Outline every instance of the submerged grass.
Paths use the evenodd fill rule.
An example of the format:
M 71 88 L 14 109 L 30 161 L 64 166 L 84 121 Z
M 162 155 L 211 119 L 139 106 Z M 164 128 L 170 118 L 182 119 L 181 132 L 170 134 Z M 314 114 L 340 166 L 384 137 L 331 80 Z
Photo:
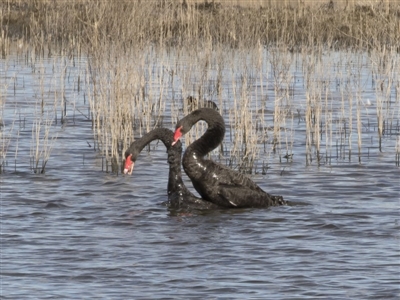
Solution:
M 118 173 L 123 158 L 122 153 L 133 139 L 134 133 L 141 134 L 165 123 L 164 117 L 173 123 L 188 112 L 187 104 L 182 100 L 192 95 L 198 99 L 215 101 L 227 121 L 229 128 L 224 146 L 218 154 L 218 158 L 243 172 L 252 173 L 257 171 L 257 160 L 268 164 L 271 154 L 278 155 L 280 162 L 292 162 L 295 136 L 304 129 L 307 166 L 313 162 L 330 164 L 332 157 L 351 160 L 353 139 L 356 133 L 359 162 L 363 154 L 363 132 L 370 127 L 362 121 L 372 119 L 372 112 L 364 104 L 366 79 L 361 73 L 366 64 L 371 65 L 378 140 L 382 152 L 382 139 L 389 131 L 398 134 L 399 113 L 390 108 L 399 106 L 400 4 L 396 1 L 341 7 L 332 1 L 310 6 L 307 1 L 285 1 L 285 5 L 277 5 L 277 1 L 269 1 L 270 5 L 259 5 L 255 2 L 236 1 L 234 6 L 222 1 L 89 1 L 3 0 L 0 4 L 1 56 L 6 60 L 13 51 L 26 51 L 25 56 L 59 56 L 70 62 L 74 57 L 87 56 L 88 62 L 82 76 L 77 79 L 77 90 L 82 89 L 88 101 L 96 149 L 102 152 L 113 172 Z M 64 118 L 67 102 L 62 90 L 54 105 Z M 206 126 L 201 123 L 194 132 L 185 137 L 188 144 L 200 135 Z M 61 71 L 54 80 L 64 81 L 67 73 Z M 6 149 L 10 139 L 3 138 L 2 149 Z M 340 51 L 340 59 L 332 58 Z M 301 77 L 303 87 L 298 86 Z M 53 124 L 50 119 L 44 124 Z M 368 57 L 366 61 L 357 57 Z M 40 138 L 32 138 L 40 143 Z

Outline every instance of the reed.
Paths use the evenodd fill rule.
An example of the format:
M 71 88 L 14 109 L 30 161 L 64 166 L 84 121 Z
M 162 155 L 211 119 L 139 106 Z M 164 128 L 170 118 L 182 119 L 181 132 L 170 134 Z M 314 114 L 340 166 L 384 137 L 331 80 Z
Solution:
M 8 164 L 7 156 L 10 150 L 12 142 L 18 143 L 19 134 L 19 130 L 16 132 L 16 121 L 17 119 L 15 110 L 13 116 L 6 121 L 6 117 L 5 112 L 7 96 L 6 96 L 12 85 L 12 84 L 16 79 L 16 74 L 8 78 L 5 76 L 0 79 L 0 174 L 4 173 L 6 168 Z M 1 64 L 2 71 L 6 74 L 9 66 L 9 62 L 6 58 Z M 17 153 L 17 145 L 15 153 Z
M 164 90 L 168 82 L 168 77 L 164 71 L 163 56 L 153 52 L 145 54 L 139 49 L 134 48 L 127 50 L 125 56 L 119 57 L 121 44 L 110 45 L 104 42 L 103 47 L 92 49 L 93 57 L 87 71 L 89 75 L 87 85 L 91 87 L 87 94 L 89 99 L 94 137 L 97 142 L 97 147 L 105 158 L 107 163 L 106 167 L 111 162 L 111 171 L 118 173 L 122 153 L 133 140 L 134 130 L 141 134 L 163 125 L 163 117 L 165 110 Z M 157 85 L 157 89 L 153 89 L 153 85 Z M 154 63 L 148 62 L 154 59 Z
M 248 173 L 250 174 L 254 172 L 255 162 L 258 156 L 258 137 L 256 131 L 256 123 L 254 122 L 253 111 L 248 108 L 252 107 L 250 91 L 250 82 L 248 82 L 249 76 L 245 73 L 248 69 L 248 67 L 244 66 L 240 69 L 244 70 L 244 74 L 237 74 L 236 76 L 232 76 L 233 82 L 232 82 L 234 94 L 234 102 L 229 111 L 229 116 L 230 124 L 233 124 L 233 136 L 232 145 L 229 152 L 229 166 L 237 166 L 238 169 L 244 173 Z
M 14 131 L 14 121 L 11 126 L 7 128 L 7 130 L 4 129 L 5 125 L 2 118 L 0 118 L 0 174 L 4 173 L 5 171 L 6 166 L 8 165 L 7 156 Z
M 302 54 L 304 63 L 303 70 L 305 81 L 306 110 L 305 114 L 306 122 L 306 164 L 310 165 L 314 157 L 320 165 L 322 157 L 321 151 L 322 127 L 323 118 L 322 120 L 323 103 L 324 104 L 323 98 L 327 96 L 331 79 L 327 76 L 326 69 L 330 68 L 329 64 L 326 65 L 322 60 L 322 54 L 323 48 L 321 44 L 318 48 L 316 47 L 311 51 L 316 51 L 310 55 L 303 52 Z M 324 117 L 325 123 L 329 115 Z M 325 112 L 328 112 L 328 108 L 325 108 Z
M 44 118 L 40 116 L 34 121 L 32 129 L 32 142 L 30 154 L 31 160 L 31 168 L 34 173 L 39 174 L 45 174 L 45 169 L 56 140 L 58 135 L 51 135 L 50 131 L 52 126 L 53 122 L 48 116 Z
M 362 81 L 361 66 L 363 62 L 362 59 L 357 58 L 357 65 L 358 67 L 356 71 L 353 75 L 355 79 L 355 82 L 352 88 L 352 89 L 355 93 L 356 111 L 356 120 L 357 136 L 358 158 L 359 163 L 361 163 L 362 153 L 362 117 L 361 115 L 363 106 L 362 95 Z
M 297 5 L 280 5 L 275 1 L 268 1 L 269 5 L 243 5 L 249 2 L 238 1 L 236 6 L 221 2 L 177 1 L 44 1 L 6 0 L 0 5 L 1 47 L 2 57 L 8 57 L 13 43 L 20 45 L 30 44 L 33 52 L 25 57 L 34 68 L 40 68 L 39 57 L 59 56 L 67 62 L 59 72 L 59 82 L 69 81 L 68 66 L 74 64 L 73 57 L 87 56 L 87 64 L 76 80 L 78 90 L 82 89 L 89 106 L 86 117 L 91 119 L 96 151 L 101 153 L 112 172 L 118 173 L 124 151 L 136 135 L 140 135 L 158 126 L 170 126 L 189 111 L 183 99 L 191 95 L 198 99 L 215 101 L 227 122 L 228 129 L 224 148 L 211 154 L 244 172 L 254 173 L 258 161 L 268 162 L 273 157 L 293 158 L 297 135 L 304 132 L 307 166 L 316 160 L 318 165 L 331 162 L 333 148 L 336 139 L 338 159 L 351 159 L 354 133 L 356 127 L 359 162 L 361 162 L 365 121 L 370 122 L 368 112 L 363 105 L 365 79 L 360 74 L 364 69 L 363 61 L 354 61 L 354 56 L 367 53 L 373 71 L 376 123 L 380 151 L 384 146 L 384 138 L 395 126 L 400 114 L 390 108 L 399 104 L 398 56 L 400 35 L 399 4 L 395 2 L 372 5 L 368 3 L 343 7 L 332 1 L 309 7 L 304 1 L 297 1 Z M 34 150 L 40 142 L 51 150 L 43 139 L 46 135 L 49 142 L 56 142 L 46 130 L 59 120 L 66 122 L 67 109 L 72 105 L 62 83 L 55 93 L 52 113 L 56 118 L 50 118 L 46 97 L 49 92 L 44 88 L 37 92 L 42 118 L 37 117 L 33 132 Z M 205 124 L 200 124 L 185 138 L 187 145 L 205 131 Z M 46 86 L 49 82 L 38 76 L 38 86 Z M 39 149 L 32 152 L 37 167 Z M 23 46 L 16 48 L 23 54 Z
M 58 109 L 60 104 L 60 113 L 61 123 L 66 123 L 66 113 L 65 88 L 64 84 L 65 80 L 66 67 L 65 66 L 61 68 L 60 77 L 60 82 L 53 82 L 55 90 L 60 92 L 54 92 L 54 98 L 52 98 L 50 89 L 52 80 L 56 81 L 55 77 L 51 79 L 47 76 L 47 69 L 44 62 L 43 53 L 36 63 L 38 70 L 34 75 L 33 90 L 34 88 L 36 102 L 34 115 L 34 119 L 32 125 L 32 133 L 30 153 L 31 163 L 31 170 L 37 174 L 44 174 L 46 169 L 47 163 L 50 158 L 51 152 L 57 140 L 58 133 L 54 130 L 54 126 Z
M 330 96 L 330 91 L 327 87 L 324 96 L 324 115 L 325 123 L 324 121 L 325 127 L 324 125 L 325 137 L 325 162 L 328 166 L 329 165 L 331 164 L 332 154 L 333 132 L 333 120 L 332 103 L 329 99 L 331 95 Z
M 382 140 L 387 128 L 385 128 L 391 119 L 389 115 L 392 115 L 392 96 L 393 86 L 395 83 L 397 74 L 398 66 L 397 58 L 393 49 L 384 47 L 378 51 L 372 51 L 370 58 L 374 76 L 376 99 L 376 109 L 379 149 L 382 153 Z
M 395 152 L 395 162 L 396 166 L 400 167 L 400 138 L 399 135 L 396 139 Z

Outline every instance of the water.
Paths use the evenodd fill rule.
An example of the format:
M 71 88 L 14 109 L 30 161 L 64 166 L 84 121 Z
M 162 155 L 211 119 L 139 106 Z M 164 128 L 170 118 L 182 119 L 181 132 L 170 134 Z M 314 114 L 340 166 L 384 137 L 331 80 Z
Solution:
M 171 211 L 160 203 L 165 202 L 168 171 L 165 149 L 160 145 L 149 154 L 142 153 L 132 176 L 118 176 L 101 171 L 102 159 L 93 149 L 91 124 L 83 114 L 76 113 L 76 117 L 69 116 L 66 122 L 55 125 L 57 137 L 44 175 L 31 172 L 29 159 L 31 128 L 17 121 L 20 139 L 17 162 L 13 159 L 16 146 L 10 144 L 5 173 L 1 175 L 1 295 L 3 299 L 87 299 L 91 298 L 122 299 L 400 299 L 400 261 L 399 168 L 395 165 L 393 147 L 396 137 L 388 137 L 385 150 L 382 154 L 374 147 L 360 165 L 357 159 L 344 161 L 339 159 L 325 165 L 306 165 L 304 157 L 304 139 L 296 140 L 294 162 L 275 163 L 280 158 L 272 156 L 274 163 L 266 175 L 257 174 L 252 177 L 262 188 L 293 202 L 292 206 L 257 209 L 225 210 L 206 212 L 181 212 Z M 30 69 L 26 66 L 18 66 L 18 84 L 25 85 L 11 102 L 21 102 L 21 113 L 26 120 L 34 119 L 29 110 L 37 91 L 28 88 Z M 3 111 L 5 137 L 14 114 L 9 100 Z M 83 100 L 76 100 L 76 107 L 85 112 Z

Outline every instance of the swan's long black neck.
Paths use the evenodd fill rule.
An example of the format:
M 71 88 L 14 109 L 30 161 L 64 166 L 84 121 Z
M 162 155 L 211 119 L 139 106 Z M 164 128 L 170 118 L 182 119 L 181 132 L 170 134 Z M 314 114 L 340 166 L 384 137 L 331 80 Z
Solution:
M 206 173 L 207 169 L 205 156 L 214 149 L 218 147 L 224 138 L 225 130 L 225 125 L 222 117 L 219 113 L 212 109 L 206 108 L 202 108 L 187 116 L 189 118 L 183 123 L 188 122 L 185 124 L 191 127 L 196 123 L 201 120 L 205 121 L 208 125 L 206 132 L 197 140 L 188 146 L 183 156 L 182 164 L 185 171 L 192 181 L 196 189 L 195 183 L 204 179 L 201 177 Z
M 169 148 L 173 139 L 173 134 L 171 130 L 164 128 L 157 128 L 144 135 L 143 137 L 133 142 L 130 146 L 128 150 L 132 153 L 139 153 L 142 151 L 144 147 L 150 143 L 155 140 L 161 140 L 166 147 Z
M 200 110 L 206 112 L 201 114 L 191 120 L 192 126 L 199 121 L 203 120 L 207 123 L 208 127 L 205 133 L 197 140 L 190 145 L 187 149 L 185 153 L 195 153 L 199 157 L 203 157 L 210 152 L 216 148 L 222 143 L 225 133 L 225 125 L 223 119 L 219 113 L 212 109 L 205 108 Z
M 183 182 L 182 177 L 181 164 L 182 158 L 182 146 L 179 141 L 179 145 L 171 146 L 171 143 L 167 148 L 168 158 L 168 162 L 170 166 L 169 170 L 168 189 L 168 195 L 175 193 L 187 194 L 191 193 L 187 189 Z
M 176 146 L 171 146 L 173 139 L 173 133 L 171 130 L 164 128 L 157 128 L 144 135 L 143 137 L 133 142 L 130 146 L 127 152 L 131 153 L 135 156 L 134 159 L 135 160 L 144 147 L 150 143 L 155 140 L 161 140 L 167 149 L 169 166 L 168 195 L 178 192 L 186 192 L 186 188 L 183 183 L 182 177 L 181 166 L 181 162 L 182 146 L 180 142 Z
M 194 142 L 189 146 L 188 147 L 186 152 L 191 153 L 195 153 L 199 157 L 203 157 L 213 150 L 219 146 L 223 139 L 225 131 L 224 128 L 211 128 L 209 127 L 205 133 L 199 139 Z

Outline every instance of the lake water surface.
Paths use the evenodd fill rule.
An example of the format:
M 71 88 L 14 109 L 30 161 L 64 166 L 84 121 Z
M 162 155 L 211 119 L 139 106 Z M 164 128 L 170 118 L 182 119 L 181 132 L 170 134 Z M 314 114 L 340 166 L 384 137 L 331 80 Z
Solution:
M 176 212 L 160 204 L 165 201 L 168 171 L 165 150 L 161 143 L 154 151 L 142 153 L 132 176 L 119 176 L 102 171 L 102 158 L 93 149 L 91 123 L 83 114 L 72 115 L 72 103 L 67 121 L 55 125 L 57 138 L 44 174 L 34 174 L 29 167 L 32 131 L 33 108 L 39 92 L 32 77 L 39 67 L 10 59 L 2 75 L 4 84 L 11 83 L 5 93 L 7 100 L 3 107 L 3 138 L 10 132 L 11 141 L 4 171 L 0 176 L 1 191 L 1 299 L 301 299 L 400 299 L 400 203 L 399 168 L 395 163 L 395 147 L 398 129 L 384 139 L 384 152 L 377 150 L 376 138 L 364 137 L 369 141 L 361 165 L 356 158 L 350 160 L 332 159 L 330 164 L 305 164 L 304 127 L 299 126 L 293 148 L 293 161 L 281 162 L 272 153 L 269 171 L 264 176 L 260 173 L 251 176 L 263 189 L 293 202 L 291 206 L 257 209 L 223 210 L 204 212 Z M 14 161 L 16 131 L 9 131 L 13 120 L 19 136 L 17 162 Z M 82 95 L 77 95 L 74 106 L 83 112 L 87 111 Z M 71 78 L 83 72 L 77 64 Z M 368 134 L 375 135 L 372 124 Z M 71 86 L 71 91 L 76 81 L 70 78 Z M 174 124 L 165 124 L 172 129 Z

